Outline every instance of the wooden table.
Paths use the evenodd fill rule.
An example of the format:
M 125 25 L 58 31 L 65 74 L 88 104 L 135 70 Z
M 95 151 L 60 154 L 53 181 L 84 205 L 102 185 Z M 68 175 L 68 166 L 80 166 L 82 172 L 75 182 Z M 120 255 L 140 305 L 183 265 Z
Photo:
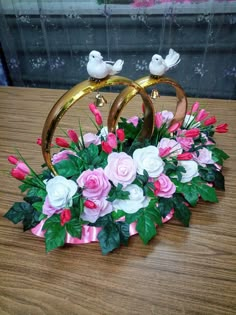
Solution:
M 1 217 L 13 203 L 22 199 L 18 189 L 18 182 L 5 173 L 1 173 L 0 196 L 1 200 L 0 215 L 0 314 L 57 314 L 147 314 L 215 314 L 236 314 L 236 272 L 236 248 L 235 244 L 236 228 L 236 201 L 236 144 L 235 139 L 236 131 L 236 101 L 199 99 L 202 106 L 218 117 L 218 123 L 228 122 L 230 130 L 228 134 L 217 134 L 216 138 L 219 147 L 226 151 L 231 157 L 225 164 L 224 173 L 226 181 L 226 192 L 218 191 L 219 204 L 201 202 L 193 209 L 190 228 L 185 228 L 176 221 L 172 220 L 159 229 L 159 235 L 146 247 L 137 236 L 131 238 L 129 247 L 123 247 L 106 256 L 102 256 L 98 243 L 60 248 L 46 255 L 43 241 L 28 232 L 23 233 L 21 225 L 15 225 Z M 43 160 L 40 147 L 36 145 L 36 140 L 40 136 L 46 116 L 54 103 L 65 91 L 59 90 L 37 89 L 4 87 L 0 89 L 0 169 L 7 171 L 11 168 L 7 161 L 7 156 L 13 153 L 16 146 L 34 169 L 39 169 Z M 91 125 L 87 117 L 87 106 L 93 99 L 93 94 L 69 111 L 63 119 L 62 127 L 78 127 L 78 115 L 84 124 L 84 131 L 88 131 Z M 174 109 L 174 97 L 162 97 L 158 100 L 159 108 Z M 130 116 L 141 112 L 141 100 L 135 98 L 127 111 Z M 115 97 L 112 93 L 104 94 L 109 101 Z M 189 104 L 196 100 L 190 99 Z

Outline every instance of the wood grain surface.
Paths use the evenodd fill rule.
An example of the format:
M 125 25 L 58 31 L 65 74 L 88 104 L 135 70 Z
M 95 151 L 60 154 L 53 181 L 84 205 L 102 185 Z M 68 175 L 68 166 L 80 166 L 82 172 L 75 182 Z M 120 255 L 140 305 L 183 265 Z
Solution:
M 14 153 L 16 146 L 34 169 L 39 170 L 43 160 L 40 147 L 35 142 L 40 137 L 44 122 L 49 111 L 55 102 L 65 91 L 59 90 L 16 88 L 5 87 L 0 89 L 0 167 L 1 171 L 0 197 L 0 315 L 11 314 L 23 315 L 62 314 L 96 315 L 101 314 L 159 314 L 163 315 L 174 314 L 236 314 L 236 248 L 235 244 L 236 228 L 236 176 L 236 101 L 200 99 L 200 104 L 218 118 L 219 123 L 227 122 L 229 126 L 229 134 L 216 134 L 217 145 L 231 156 L 225 163 L 224 172 L 226 183 L 226 192 L 218 191 L 219 203 L 215 204 L 200 202 L 192 211 L 190 228 L 184 228 L 178 221 L 172 220 L 159 229 L 159 234 L 146 247 L 137 236 L 132 237 L 128 247 L 123 247 L 106 256 L 102 256 L 98 243 L 86 245 L 68 245 L 46 255 L 43 240 L 32 235 L 29 231 L 23 234 L 21 225 L 14 225 L 2 216 L 14 202 L 21 201 L 22 197 L 17 187 L 19 183 L 7 174 L 11 167 L 7 161 L 7 156 Z M 90 95 L 71 109 L 62 120 L 60 126 L 65 129 L 72 127 L 78 129 L 79 116 L 85 131 L 92 130 L 92 125 L 88 118 L 87 105 L 94 100 L 94 95 Z M 158 109 L 174 109 L 175 98 L 162 96 L 155 104 Z M 141 114 L 141 100 L 137 97 L 129 105 L 123 116 Z M 115 97 L 113 93 L 104 93 L 109 102 Z M 107 116 L 108 108 L 103 108 L 102 112 Z M 191 105 L 195 100 L 189 99 Z M 63 133 L 59 127 L 58 134 Z

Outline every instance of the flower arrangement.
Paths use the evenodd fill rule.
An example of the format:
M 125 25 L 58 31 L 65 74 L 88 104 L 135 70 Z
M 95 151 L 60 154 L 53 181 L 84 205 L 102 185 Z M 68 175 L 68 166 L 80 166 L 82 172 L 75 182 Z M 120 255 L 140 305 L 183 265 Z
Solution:
M 170 124 L 173 118 L 173 113 L 168 111 L 156 112 L 155 117 L 155 127 L 151 138 L 141 143 L 137 139 L 143 124 L 143 119 L 135 116 L 128 119 L 122 118 L 117 127 L 116 133 L 109 133 L 107 127 L 103 127 L 103 119 L 101 113 L 93 103 L 88 106 L 94 116 L 97 133 L 89 133 L 83 134 L 80 128 L 80 137 L 75 130 L 68 130 L 67 134 L 70 141 L 60 137 L 55 139 L 55 147 L 59 147 L 60 151 L 52 156 L 52 162 L 58 175 L 54 176 L 48 168 L 44 165 L 42 173 L 38 174 L 31 168 L 21 155 L 8 157 L 9 162 L 14 165 L 10 175 L 21 181 L 20 190 L 25 193 L 24 201 L 15 203 L 4 216 L 16 224 L 22 221 L 24 230 L 30 230 L 37 235 L 45 237 L 46 247 L 47 252 L 67 243 L 86 243 L 98 240 L 104 255 L 123 245 L 127 245 L 130 236 L 137 233 L 146 245 L 157 233 L 157 228 L 169 219 L 174 217 L 182 222 L 184 226 L 189 226 L 191 212 L 189 208 L 195 206 L 200 198 L 209 202 L 217 202 L 216 188 L 224 189 L 224 179 L 221 169 L 224 161 L 229 156 L 217 147 L 213 138 L 214 132 L 227 133 L 228 124 L 216 125 L 216 118 L 200 107 L 197 101 L 187 114 L 183 123 Z M 39 138 L 38 145 L 42 144 Z

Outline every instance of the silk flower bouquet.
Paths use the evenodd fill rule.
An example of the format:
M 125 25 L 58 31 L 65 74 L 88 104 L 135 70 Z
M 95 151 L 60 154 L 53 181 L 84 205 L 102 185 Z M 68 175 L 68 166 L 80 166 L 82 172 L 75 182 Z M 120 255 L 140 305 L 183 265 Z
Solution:
M 58 174 L 54 176 L 47 167 L 43 166 L 43 172 L 37 175 L 21 155 L 8 157 L 9 162 L 14 165 L 11 171 L 11 175 L 21 181 L 20 189 L 25 195 L 23 202 L 16 202 L 4 216 L 15 224 L 22 221 L 24 230 L 31 230 L 36 235 L 45 237 L 46 251 L 48 252 L 67 243 L 80 244 L 98 240 L 103 254 L 107 254 L 122 245 L 127 245 L 130 236 L 138 233 L 145 245 L 157 234 L 157 228 L 173 217 L 181 221 L 184 226 L 189 226 L 190 217 L 191 213 L 189 207 L 195 207 L 200 197 L 207 202 L 218 202 L 215 188 L 224 189 L 224 177 L 221 170 L 223 163 L 229 156 L 217 147 L 213 138 L 214 132 L 227 133 L 228 124 L 222 124 L 216 126 L 216 118 L 199 107 L 199 103 L 196 102 L 182 124 L 176 123 L 170 126 L 170 122 L 173 118 L 173 113 L 168 111 L 156 112 L 155 117 L 155 127 L 152 137 L 141 143 L 137 140 L 143 124 L 143 119 L 135 116 L 128 119 L 122 118 L 117 127 L 116 134 L 110 133 L 104 125 L 101 113 L 94 104 L 90 104 L 89 108 L 94 117 L 97 134 L 90 133 L 84 134 L 80 127 L 80 137 L 75 130 L 68 130 L 67 134 L 70 141 L 60 137 L 56 138 L 54 146 L 61 148 L 60 152 L 53 155 L 52 162 Z

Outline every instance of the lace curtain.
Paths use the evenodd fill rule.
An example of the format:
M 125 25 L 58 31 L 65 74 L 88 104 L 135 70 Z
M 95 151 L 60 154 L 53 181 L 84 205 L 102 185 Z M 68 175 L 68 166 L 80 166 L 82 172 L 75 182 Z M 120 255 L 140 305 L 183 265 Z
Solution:
M 57 1 L 39 0 L 0 0 L 0 30 L 1 52 L 0 79 L 2 83 L 20 86 L 56 88 L 69 88 L 79 82 L 88 78 L 86 67 L 89 52 L 94 49 L 100 51 L 106 60 L 125 59 L 122 75 L 135 79 L 149 74 L 148 65 L 153 54 L 158 53 L 164 57 L 168 52 L 170 46 L 181 54 L 181 63 L 175 68 L 170 70 L 167 74 L 181 83 L 189 96 L 236 99 L 236 1 L 210 0 L 172 0 L 87 0 L 81 1 L 61 0 Z

